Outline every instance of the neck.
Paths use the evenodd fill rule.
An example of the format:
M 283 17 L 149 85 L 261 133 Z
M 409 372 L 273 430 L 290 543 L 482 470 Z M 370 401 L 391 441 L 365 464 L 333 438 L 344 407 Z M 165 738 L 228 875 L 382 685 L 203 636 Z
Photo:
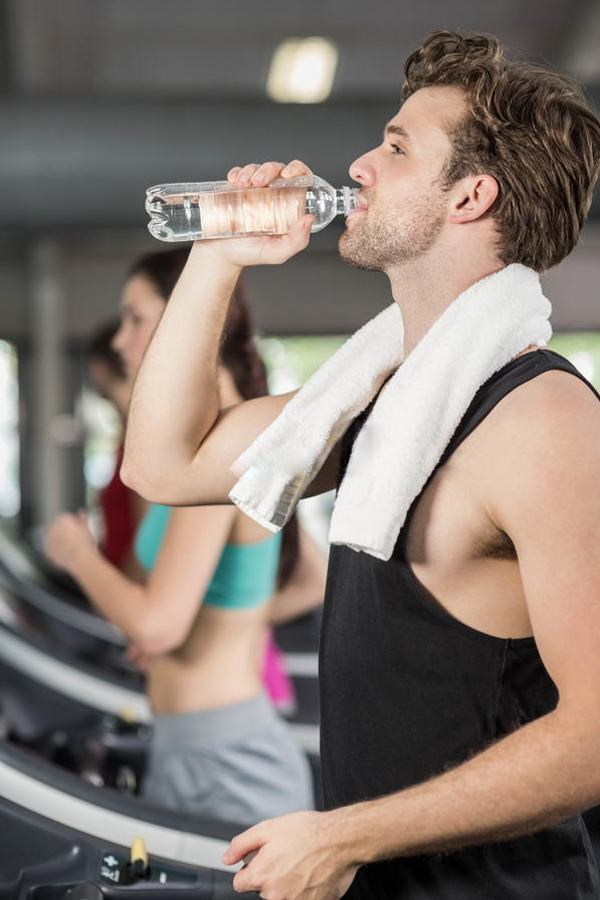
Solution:
M 404 328 L 404 353 L 405 357 L 411 352 L 438 319 L 458 296 L 478 281 L 503 269 L 504 265 L 493 253 L 483 254 L 475 252 L 477 248 L 472 248 L 471 259 L 459 253 L 451 261 L 447 254 L 432 253 L 387 271 L 391 285 L 393 298 L 401 310 Z

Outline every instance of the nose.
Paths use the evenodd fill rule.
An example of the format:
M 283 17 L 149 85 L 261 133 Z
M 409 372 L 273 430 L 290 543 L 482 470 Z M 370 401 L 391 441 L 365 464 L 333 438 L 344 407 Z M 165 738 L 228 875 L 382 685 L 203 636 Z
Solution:
M 364 154 L 353 162 L 349 168 L 349 174 L 352 179 L 358 182 L 365 187 L 372 186 L 375 181 L 375 175 L 374 162 L 372 157 L 373 151 L 371 150 Z
M 114 335 L 111 342 L 111 346 L 117 353 L 121 353 L 123 349 L 126 342 L 125 331 L 125 323 L 121 322 L 120 326 Z

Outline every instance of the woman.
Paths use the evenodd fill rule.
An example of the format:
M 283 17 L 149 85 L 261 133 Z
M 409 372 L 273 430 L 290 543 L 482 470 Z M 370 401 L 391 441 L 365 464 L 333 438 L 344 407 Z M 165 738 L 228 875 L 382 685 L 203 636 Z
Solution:
M 101 512 L 102 531 L 101 550 L 107 559 L 135 581 L 141 582 L 145 580 L 143 571 L 134 554 L 133 544 L 136 531 L 148 508 L 148 504 L 136 493 L 123 484 L 120 478 L 120 468 L 123 457 L 123 441 L 121 440 L 117 449 L 113 474 L 109 481 L 98 494 L 98 505 Z M 120 326 L 119 320 L 115 320 L 96 331 L 88 342 L 87 351 L 87 375 L 92 388 L 98 395 L 112 404 L 116 411 L 124 431 L 133 382 L 127 377 L 121 357 L 111 344 Z
M 137 554 L 150 575 L 145 586 L 136 585 L 101 557 L 82 518 L 63 513 L 49 529 L 46 545 L 47 556 L 74 576 L 99 610 L 130 638 L 137 654 L 147 658 L 147 691 L 155 719 L 149 771 L 143 787 L 143 795 L 161 804 L 243 824 L 313 805 L 309 766 L 262 692 L 260 669 L 282 538 L 268 532 L 232 506 L 172 508 L 152 505 L 137 534 Z M 113 343 L 133 380 L 188 253 L 177 250 L 147 255 L 133 267 L 124 286 L 121 305 L 122 323 Z M 266 392 L 265 370 L 254 345 L 242 291 L 237 287 L 231 306 L 219 370 L 221 404 L 226 407 Z M 311 604 L 322 593 L 324 570 L 312 564 Z M 281 565 L 291 568 L 284 552 Z

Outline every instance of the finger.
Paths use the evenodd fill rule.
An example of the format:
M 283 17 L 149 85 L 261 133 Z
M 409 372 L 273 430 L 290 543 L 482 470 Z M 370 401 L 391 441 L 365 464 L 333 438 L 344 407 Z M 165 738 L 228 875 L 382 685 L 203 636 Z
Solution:
M 310 240 L 311 228 L 315 220 L 314 215 L 305 215 L 291 227 L 285 238 L 289 248 L 294 254 L 308 246 Z
M 241 167 L 237 166 L 231 168 L 227 174 L 227 180 L 234 182 L 236 181 L 238 176 L 241 171 Z
M 282 263 L 305 248 L 308 244 L 310 240 L 310 230 L 314 220 L 314 216 L 310 215 L 306 215 L 291 227 L 288 233 L 277 237 L 276 243 L 265 245 L 262 262 L 266 264 L 273 264 Z
M 278 178 L 285 167 L 284 163 L 276 162 L 266 162 L 259 166 L 255 173 L 253 175 L 250 184 L 257 186 L 268 184 L 276 178 Z
M 237 176 L 236 181 L 237 183 L 247 185 L 250 181 L 255 172 L 261 167 L 257 164 L 248 164 L 241 169 Z
M 303 162 L 299 160 L 290 161 L 281 172 L 281 176 L 285 178 L 291 178 L 312 174 L 311 169 Z
M 233 880 L 233 886 L 235 891 L 239 893 L 254 891 L 260 891 L 262 884 L 262 878 L 257 877 L 254 872 L 250 867 L 244 867 L 237 872 Z
M 264 842 L 258 826 L 254 826 L 233 838 L 228 849 L 222 857 L 222 861 L 227 865 L 232 865 L 244 859 L 244 857 L 260 848 Z

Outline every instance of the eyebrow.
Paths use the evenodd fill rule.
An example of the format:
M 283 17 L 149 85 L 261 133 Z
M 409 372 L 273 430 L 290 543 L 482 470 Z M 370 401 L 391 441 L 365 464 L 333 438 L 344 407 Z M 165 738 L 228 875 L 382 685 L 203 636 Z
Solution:
M 401 138 L 408 143 L 411 143 L 411 139 L 409 135 L 403 127 L 398 125 L 388 124 L 385 128 L 384 133 L 384 137 L 391 135 L 395 135 Z

